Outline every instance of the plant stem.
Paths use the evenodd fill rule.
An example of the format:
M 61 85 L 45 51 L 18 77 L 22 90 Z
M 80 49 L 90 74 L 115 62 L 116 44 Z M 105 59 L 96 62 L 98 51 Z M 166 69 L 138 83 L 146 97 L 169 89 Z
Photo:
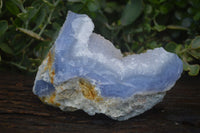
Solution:
M 188 31 L 189 29 L 188 28 L 176 25 L 170 25 L 166 26 L 167 29 L 178 30 L 184 30 Z
M 3 6 L 3 2 L 4 1 L 0 0 L 0 12 L 1 14 L 1 10 Z
M 48 17 L 47 21 L 44 25 L 40 31 L 38 35 L 41 36 L 45 29 L 48 24 L 51 23 L 51 18 L 54 11 L 54 9 L 52 9 Z
M 51 21 L 52 15 L 55 9 L 56 8 L 53 8 L 50 13 L 46 22 L 40 31 L 38 35 L 41 36 L 46 28 L 49 23 L 50 25 Z M 16 54 L 16 55 L 22 52 L 21 51 L 23 51 L 31 45 L 34 40 L 35 39 L 31 39 L 30 41 L 22 50 L 17 53 Z M 56 7 L 60 1 L 61 0 L 58 0 L 54 3 L 55 7 Z
M 40 31 L 39 34 L 41 36 L 45 29 L 48 24 L 51 24 L 51 20 L 53 12 L 54 12 L 55 8 L 58 4 L 60 1 L 61 0 L 57 0 L 54 4 L 55 7 L 52 9 L 50 13 L 46 22 Z
M 38 70 L 36 69 L 29 69 L 26 67 L 21 65 L 14 62 L 2 61 L 3 63 L 7 64 L 12 65 L 22 70 L 28 71 L 27 70 L 30 72 L 36 72 Z
M 187 52 L 188 49 L 184 49 L 182 50 L 177 54 L 181 54 Z

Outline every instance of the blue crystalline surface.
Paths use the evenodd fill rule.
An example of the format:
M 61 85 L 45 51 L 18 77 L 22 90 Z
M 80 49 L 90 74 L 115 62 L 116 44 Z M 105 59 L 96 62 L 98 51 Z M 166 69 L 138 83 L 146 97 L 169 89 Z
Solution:
M 75 32 L 79 32 L 73 30 L 72 24 L 74 20 L 80 17 L 86 17 L 83 15 L 81 15 L 70 12 L 65 22 L 55 43 L 55 58 L 53 66 L 55 69 L 55 73 L 54 84 L 59 85 L 64 82 L 72 78 L 77 77 L 83 77 L 88 79 L 92 79 L 96 80 L 101 92 L 101 95 L 107 97 L 118 97 L 125 98 L 134 94 L 147 91 L 157 92 L 166 90 L 173 85 L 180 76 L 182 72 L 182 62 L 177 55 L 173 54 L 171 58 L 164 63 L 164 66 L 160 67 L 160 72 L 153 74 L 148 75 L 141 73 L 129 76 L 124 76 L 123 78 L 106 64 L 103 64 L 99 61 L 95 60 L 95 58 L 88 57 L 83 55 L 84 56 L 73 56 L 72 50 L 79 40 L 75 35 Z M 47 94 L 39 91 L 43 88 L 38 86 L 41 85 L 49 89 L 49 91 L 55 90 L 52 84 L 44 82 L 40 80 L 36 82 L 36 94 L 43 95 Z M 113 67 L 115 66 L 113 63 Z
M 45 96 L 50 95 L 53 91 L 54 93 L 55 89 L 54 86 L 50 83 L 43 80 L 37 80 L 35 84 L 35 94 L 41 97 L 41 96 Z
M 76 74 L 76 72 L 74 73 L 72 72 L 73 70 L 73 68 L 65 63 L 69 61 L 70 53 L 66 51 L 70 51 L 71 47 L 71 44 L 74 44 L 76 41 L 72 35 L 74 34 L 74 32 L 71 25 L 72 21 L 78 17 L 75 15 L 68 15 L 68 18 L 64 24 L 62 28 L 60 33 L 57 39 L 55 43 L 56 47 L 55 48 L 56 53 L 55 54 L 55 62 L 54 64 L 56 76 L 55 74 L 55 83 L 59 82 L 60 83 L 68 79 L 73 75 L 69 75 L 72 73 L 75 74 Z M 67 77 L 60 76 L 59 72 L 65 75 Z M 68 74 L 64 74 L 67 72 L 68 71 Z M 71 72 L 70 74 L 69 70 L 71 70 Z M 63 62 L 62 60 L 63 58 Z
M 148 76 L 144 75 L 135 75 L 135 77 L 129 78 L 119 82 L 116 82 L 116 84 L 104 85 L 101 86 L 101 94 L 104 96 L 108 97 L 112 97 L 112 96 L 125 98 L 132 95 L 132 94 L 142 92 L 148 91 L 157 92 L 163 91 L 170 88 L 167 88 L 172 86 L 176 81 L 179 78 L 182 71 L 182 63 L 180 59 L 179 60 L 177 56 L 176 58 L 175 56 L 173 65 L 166 65 L 163 69 L 162 73 L 155 75 Z M 129 87 L 125 84 L 125 86 L 123 83 L 129 83 L 133 85 L 134 86 Z
M 57 39 L 55 43 L 55 63 L 54 61 L 55 75 L 54 84 L 58 85 L 66 81 L 71 78 L 76 77 L 84 77 L 88 78 L 95 79 L 100 82 L 110 82 L 109 79 L 105 79 L 105 78 L 95 73 L 95 71 L 99 71 L 99 69 L 102 70 L 107 68 L 103 65 L 97 62 L 92 59 L 88 58 L 86 62 L 88 63 L 84 65 L 83 66 L 85 57 L 81 57 L 77 58 L 75 56 L 72 60 L 72 53 L 70 52 L 73 47 L 73 45 L 77 42 L 77 38 L 75 38 L 75 32 L 72 27 L 72 22 L 76 19 L 82 17 L 88 17 L 85 15 L 81 15 L 70 12 L 69 12 L 66 20 Z M 84 70 L 84 75 L 79 71 Z M 74 64 L 67 63 L 65 62 L 69 62 L 72 61 L 73 63 Z M 98 68 L 94 70 L 93 69 L 93 68 Z M 94 64 L 95 66 L 91 65 Z
M 75 67 L 78 65 L 70 65 L 65 62 L 69 62 L 71 59 L 71 53 L 69 52 L 73 47 L 73 43 L 74 45 L 77 41 L 77 39 L 73 36 L 75 36 L 75 32 L 72 27 L 72 22 L 79 17 L 83 17 L 86 15 L 77 15 L 74 13 L 72 13 L 70 12 L 67 17 L 67 19 L 64 24 L 57 39 L 55 43 L 55 63 L 54 62 L 55 70 L 55 82 L 53 83 L 57 84 L 61 83 L 75 76 L 81 76 L 79 75 L 78 74 L 78 69 L 80 69 Z

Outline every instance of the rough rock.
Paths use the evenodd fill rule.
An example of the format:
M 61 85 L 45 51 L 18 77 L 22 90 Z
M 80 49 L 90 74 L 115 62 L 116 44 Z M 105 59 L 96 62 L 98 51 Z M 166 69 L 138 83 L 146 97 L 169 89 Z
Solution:
M 175 83 L 180 77 L 183 70 L 182 62 L 176 54 L 170 53 L 161 48 L 157 48 L 153 50 L 149 50 L 145 53 L 131 55 L 123 57 L 120 50 L 115 48 L 112 43 L 100 35 L 93 33 L 94 25 L 91 19 L 86 15 L 76 14 L 69 11 L 67 18 L 54 44 L 50 50 L 47 56 L 40 66 L 36 77 L 33 89 L 33 93 L 39 97 L 45 103 L 58 107 L 64 111 L 72 111 L 82 109 L 90 115 L 94 115 L 96 113 L 102 113 L 116 120 L 125 120 L 140 114 L 149 109 L 162 100 L 166 92 L 167 91 L 172 88 Z

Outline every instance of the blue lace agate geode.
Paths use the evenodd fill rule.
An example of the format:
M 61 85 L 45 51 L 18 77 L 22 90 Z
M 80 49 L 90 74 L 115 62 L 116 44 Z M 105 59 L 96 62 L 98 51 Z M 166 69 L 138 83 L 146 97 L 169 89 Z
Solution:
M 172 87 L 180 76 L 182 72 L 182 62 L 177 55 L 168 52 L 161 48 L 157 48 L 153 50 L 148 50 L 146 53 L 131 55 L 124 57 L 119 50 L 114 47 L 112 43 L 101 36 L 97 34 L 93 33 L 94 25 L 91 19 L 86 15 L 75 14 L 69 11 L 67 18 L 55 42 L 48 55 L 39 68 L 33 89 L 34 94 L 38 95 L 43 102 L 58 107 L 63 110 L 70 111 L 81 109 L 91 115 L 98 113 L 103 113 L 114 119 L 121 120 L 125 120 L 144 112 L 162 100 L 166 91 Z

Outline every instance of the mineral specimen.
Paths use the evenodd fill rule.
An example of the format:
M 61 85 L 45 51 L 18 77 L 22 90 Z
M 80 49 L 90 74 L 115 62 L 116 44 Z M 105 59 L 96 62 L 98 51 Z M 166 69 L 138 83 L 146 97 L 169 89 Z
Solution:
M 173 86 L 180 76 L 182 72 L 182 62 L 177 55 L 168 52 L 161 48 L 157 48 L 153 50 L 148 50 L 146 53 L 130 55 L 125 57 L 121 54 L 120 50 L 115 48 L 112 43 L 96 33 L 93 33 L 94 25 L 91 19 L 86 15 L 77 14 L 69 11 L 67 18 L 54 44 L 50 50 L 45 60 L 44 60 L 39 68 L 35 81 L 33 89 L 33 93 L 38 96 L 43 102 L 58 107 L 64 111 L 72 111 L 82 109 L 90 115 L 94 115 L 96 113 L 102 113 L 116 120 L 125 120 L 140 114 L 149 109 L 162 100 L 166 92 Z

